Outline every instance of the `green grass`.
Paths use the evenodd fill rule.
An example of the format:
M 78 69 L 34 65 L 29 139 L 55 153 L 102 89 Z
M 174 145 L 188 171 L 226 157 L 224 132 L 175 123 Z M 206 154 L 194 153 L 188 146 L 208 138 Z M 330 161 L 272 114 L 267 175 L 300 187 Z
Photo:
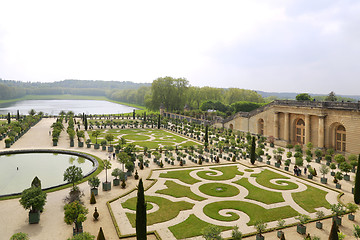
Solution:
M 143 135 L 124 135 L 123 138 L 127 140 L 137 140 L 137 141 L 141 140 L 146 141 L 144 140 L 149 140 L 150 138 L 149 136 Z
M 200 185 L 199 190 L 203 193 L 210 196 L 221 197 L 230 197 L 238 195 L 240 193 L 239 189 L 233 186 L 228 184 L 218 183 L 206 183 L 202 185 Z
M 214 167 L 209 169 L 212 169 L 217 170 L 223 173 L 222 175 L 216 176 L 211 176 L 213 175 L 217 174 L 216 173 L 210 170 L 208 171 L 203 171 L 197 172 L 197 175 L 202 178 L 208 180 L 213 180 L 217 181 L 228 180 L 233 178 L 237 175 L 242 175 L 245 173 L 238 171 L 238 166 L 230 166 L 226 167 Z M 207 175 L 207 173 L 209 173 L 212 175 Z
M 275 203 L 284 202 L 284 200 L 281 193 L 277 192 L 274 192 L 259 188 L 255 186 L 250 183 L 249 182 L 247 178 L 242 178 L 235 182 L 233 182 L 240 185 L 246 188 L 249 192 L 249 194 L 244 198 L 261 202 L 267 204 L 271 204 Z
M 315 208 L 324 207 L 329 209 L 330 208 L 330 204 L 326 199 L 327 192 L 317 188 L 307 185 L 306 184 L 307 188 L 305 191 L 300 192 L 292 193 L 292 197 L 297 204 L 305 210 L 311 213 L 316 212 Z
M 290 178 L 274 172 L 267 169 L 265 169 L 260 173 L 256 174 L 252 174 L 251 177 L 256 177 L 256 182 L 265 187 L 278 190 L 290 190 L 297 189 L 298 187 L 298 185 L 290 181 L 286 180 L 278 180 L 275 182 L 280 183 L 284 183 L 288 184 L 283 186 L 281 185 L 272 184 L 270 181 L 270 180 L 275 179 L 290 179 Z
M 197 201 L 201 201 L 207 199 L 193 193 L 190 189 L 190 187 L 183 186 L 176 183 L 172 181 L 166 181 L 165 184 L 167 187 L 168 188 L 156 191 L 156 193 L 158 193 L 172 196 L 177 198 L 186 197 Z
M 174 218 L 183 210 L 187 210 L 192 208 L 194 204 L 183 201 L 177 202 L 173 202 L 167 199 L 159 197 L 151 196 L 146 196 L 145 198 L 146 202 L 151 202 L 156 204 L 159 206 L 159 210 L 155 212 L 147 214 L 147 225 L 149 226 L 161 222 L 165 222 Z M 136 210 L 136 204 L 137 198 L 135 197 L 128 200 L 121 205 L 124 207 L 132 210 Z M 127 216 L 132 226 L 135 227 L 136 214 L 130 213 L 126 213 Z
M 189 238 L 201 235 L 202 233 L 201 234 L 202 229 L 208 226 L 210 224 L 207 222 L 203 221 L 198 218 L 193 214 L 191 214 L 186 220 L 176 225 L 169 227 L 169 229 L 174 235 L 177 239 L 182 239 Z M 229 230 L 233 228 L 234 227 L 218 226 L 222 231 Z
M 189 184 L 193 184 L 201 181 L 196 179 L 192 177 L 191 177 L 189 173 L 195 170 L 193 170 L 193 169 L 191 170 L 185 170 L 169 171 L 166 173 L 161 173 L 160 176 L 162 178 L 166 178 L 177 179 L 185 183 Z
M 243 171 L 250 172 L 254 172 L 254 170 L 252 169 L 246 169 Z
M 233 209 L 244 212 L 250 217 L 250 221 L 246 224 L 250 226 L 254 225 L 256 221 L 260 221 L 267 222 L 274 221 L 278 219 L 283 219 L 299 215 L 299 213 L 289 206 L 280 207 L 271 209 L 266 209 L 258 205 L 246 202 L 238 201 L 222 201 L 218 202 L 211 203 L 205 206 L 203 210 L 205 214 L 211 218 L 221 221 L 234 221 L 239 219 L 238 215 L 229 211 L 230 216 L 223 216 L 219 214 L 219 211 L 223 209 Z

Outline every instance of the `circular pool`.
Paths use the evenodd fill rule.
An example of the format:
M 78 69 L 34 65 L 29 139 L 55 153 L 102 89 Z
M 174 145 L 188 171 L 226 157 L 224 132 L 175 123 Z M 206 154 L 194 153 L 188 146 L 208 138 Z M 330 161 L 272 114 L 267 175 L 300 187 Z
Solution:
M 58 150 L 19 150 L 17 151 L 10 151 L 0 152 L 0 196 L 9 195 L 20 193 L 25 189 L 30 187 L 31 183 L 36 175 L 41 181 L 42 189 L 47 189 L 66 184 L 63 180 L 63 176 L 64 172 L 69 166 L 74 165 L 80 167 L 84 177 L 94 172 L 98 168 L 98 163 L 96 159 L 85 154 Z

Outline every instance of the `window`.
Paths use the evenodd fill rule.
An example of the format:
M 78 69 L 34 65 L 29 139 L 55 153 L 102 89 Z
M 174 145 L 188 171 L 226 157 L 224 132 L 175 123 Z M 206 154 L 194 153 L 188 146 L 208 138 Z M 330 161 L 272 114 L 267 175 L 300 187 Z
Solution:
M 336 128 L 335 133 L 335 145 L 336 151 L 345 152 L 346 150 L 346 131 L 344 126 L 342 125 L 340 125 Z
M 296 123 L 295 138 L 295 142 L 299 144 L 304 144 L 305 142 L 305 123 L 302 119 L 298 119 Z
M 263 119 L 259 119 L 258 124 L 258 134 L 264 135 L 264 120 Z

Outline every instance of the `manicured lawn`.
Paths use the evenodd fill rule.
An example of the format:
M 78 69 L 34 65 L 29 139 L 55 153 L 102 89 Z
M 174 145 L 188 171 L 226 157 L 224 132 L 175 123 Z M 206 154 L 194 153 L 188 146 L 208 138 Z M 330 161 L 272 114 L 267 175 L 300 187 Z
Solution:
M 196 217 L 194 214 L 191 214 L 185 221 L 173 226 L 169 227 L 169 229 L 174 235 L 177 239 L 182 239 L 189 238 L 201 235 L 201 233 L 202 229 L 208 226 L 210 224 L 207 222 L 205 222 Z M 222 231 L 232 229 L 232 227 L 218 226 Z
M 123 138 L 127 140 L 137 140 L 135 141 L 144 140 L 148 140 L 152 139 L 148 136 L 144 135 L 133 135 L 127 134 L 129 135 L 124 135 Z
M 238 171 L 238 167 L 236 165 L 234 166 L 220 167 L 216 167 L 210 168 L 221 172 L 224 174 L 217 176 L 212 176 L 212 175 L 216 175 L 216 173 L 210 170 L 211 171 L 203 171 L 197 172 L 197 175 L 202 178 L 208 180 L 213 180 L 217 181 L 228 180 L 233 178 L 237 175 L 242 175 L 245 173 Z M 207 173 L 210 173 L 211 175 L 207 175 Z
M 174 218 L 183 210 L 187 210 L 192 208 L 194 204 L 183 201 L 177 202 L 173 202 L 167 199 L 159 197 L 151 196 L 146 196 L 145 198 L 147 202 L 151 202 L 156 204 L 159 206 L 159 210 L 155 212 L 147 214 L 147 226 L 152 225 L 157 223 L 164 222 L 170 220 Z M 136 210 L 136 204 L 137 198 L 135 197 L 128 200 L 121 205 L 124 207 L 132 210 Z M 130 213 L 126 213 L 127 216 L 132 226 L 135 227 L 136 214 Z
M 294 193 L 292 193 L 292 197 L 297 204 L 305 210 L 311 213 L 316 212 L 315 208 L 324 207 L 326 208 L 330 208 L 330 204 L 326 199 L 327 192 L 324 191 L 320 189 L 307 185 L 306 184 L 307 189 L 305 191 Z
M 246 169 L 243 171 L 250 172 L 254 172 L 254 170 L 252 169 Z
M 161 172 L 160 177 L 165 178 L 179 179 L 181 181 L 188 184 L 193 184 L 201 181 L 194 178 L 189 175 L 190 172 L 194 171 L 193 169 L 191 170 L 183 170 L 173 171 L 169 171 L 166 173 L 162 173 Z
M 283 219 L 299 215 L 299 213 L 289 206 L 280 207 L 271 209 L 266 209 L 258 205 L 246 202 L 238 201 L 222 201 L 218 202 L 211 203 L 205 206 L 203 210 L 206 215 L 214 219 L 222 221 L 234 221 L 240 218 L 237 214 L 231 212 L 231 209 L 233 209 L 244 212 L 250 217 L 250 222 L 246 225 L 254 225 L 255 222 L 261 220 L 267 222 L 274 221 L 278 219 Z M 219 211 L 223 209 L 230 209 L 228 213 L 232 216 L 223 216 L 219 214 Z
M 197 201 L 201 201 L 207 199 L 193 193 L 190 189 L 190 187 L 183 186 L 176 183 L 172 181 L 166 181 L 165 184 L 167 187 L 167 189 L 164 189 L 156 191 L 156 193 L 164 194 L 172 196 L 177 198 L 186 197 Z
M 290 190 L 297 189 L 298 187 L 298 185 L 290 181 L 285 180 L 286 179 L 290 179 L 290 178 L 274 172 L 267 169 L 265 169 L 260 173 L 256 174 L 252 174 L 251 177 L 256 177 L 256 182 L 265 187 L 274 189 L 279 190 Z M 276 181 L 278 184 L 285 183 L 288 185 L 277 185 L 270 182 L 271 179 L 281 179 Z M 280 180 L 283 179 L 285 179 L 284 180 Z
M 202 185 L 200 185 L 199 190 L 203 193 L 210 196 L 221 197 L 230 197 L 238 195 L 240 193 L 239 189 L 233 186 L 228 184 L 218 183 L 206 183 Z
M 267 204 L 271 204 L 280 202 L 284 202 L 284 200 L 281 193 L 277 192 L 274 192 L 259 188 L 255 186 L 250 183 L 249 182 L 247 178 L 241 178 L 241 179 L 235 182 L 234 183 L 238 184 L 246 188 L 249 192 L 249 194 L 244 198 L 261 202 Z

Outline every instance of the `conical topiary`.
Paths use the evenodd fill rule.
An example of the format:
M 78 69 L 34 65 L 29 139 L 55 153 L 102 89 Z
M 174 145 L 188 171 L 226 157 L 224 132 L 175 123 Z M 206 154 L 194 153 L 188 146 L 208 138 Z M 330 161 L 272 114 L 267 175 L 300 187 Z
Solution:
M 137 179 L 138 181 L 139 177 L 137 170 L 136 171 L 134 177 L 136 181 Z
M 33 180 L 31 184 L 31 187 L 37 187 L 41 188 L 41 183 L 40 179 L 36 176 Z
M 285 240 L 285 235 L 283 231 L 280 238 L 280 240 Z
M 95 210 L 93 214 L 94 220 L 98 220 L 99 214 L 96 207 L 95 206 Z
M 96 202 L 95 196 L 94 192 L 91 192 L 90 204 L 95 204 Z
M 124 189 L 126 186 L 125 179 L 122 179 L 121 187 Z
M 105 237 L 101 226 L 98 234 L 97 239 L 98 240 L 105 240 Z

